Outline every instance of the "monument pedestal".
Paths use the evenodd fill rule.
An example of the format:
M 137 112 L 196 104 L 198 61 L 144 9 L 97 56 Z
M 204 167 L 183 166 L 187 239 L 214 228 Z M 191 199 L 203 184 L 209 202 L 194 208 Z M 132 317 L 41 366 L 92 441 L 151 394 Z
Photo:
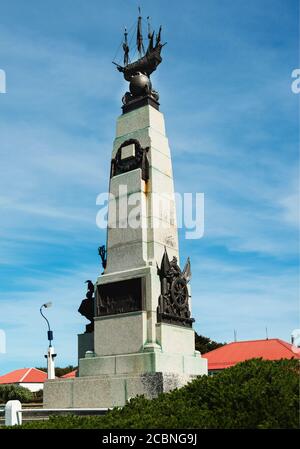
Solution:
M 136 375 L 109 375 L 82 377 L 71 379 L 52 380 L 47 381 L 44 398 L 44 407 L 47 408 L 109 408 L 125 405 L 127 401 L 136 396 L 143 395 L 149 399 L 155 398 L 162 393 L 166 393 L 176 388 L 180 388 L 196 377 L 191 375 L 162 372 L 155 372 Z
M 191 275 L 189 259 L 183 271 L 179 268 L 179 255 L 172 167 L 169 145 L 166 135 L 163 114 L 147 103 L 127 112 L 118 118 L 111 165 L 110 194 L 115 197 L 109 201 L 107 239 L 107 259 L 104 273 L 98 277 L 95 287 L 95 313 L 93 334 L 79 336 L 79 363 L 78 376 L 74 379 L 59 379 L 47 381 L 44 388 L 44 406 L 49 408 L 78 407 L 111 407 L 124 405 L 128 399 L 138 395 L 144 395 L 149 398 L 182 386 L 198 375 L 207 374 L 207 362 L 195 349 L 195 338 L 192 324 L 189 282 Z M 139 226 L 131 227 L 129 219 L 136 207 L 138 202 Z

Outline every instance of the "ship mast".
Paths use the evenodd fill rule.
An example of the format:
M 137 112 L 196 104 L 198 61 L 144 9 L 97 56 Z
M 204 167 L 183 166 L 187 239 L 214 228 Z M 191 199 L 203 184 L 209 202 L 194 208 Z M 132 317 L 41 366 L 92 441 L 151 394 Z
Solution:
M 150 16 L 149 18 L 149 16 L 147 17 L 148 23 L 148 41 L 149 39 L 148 50 L 146 51 L 150 51 L 154 48 L 153 47 L 154 31 L 151 32 Z
M 129 62 L 129 53 L 128 38 L 127 40 L 128 33 L 126 28 L 125 27 L 124 38 L 123 48 L 124 52 L 124 66 L 127 66 Z
M 140 6 L 139 9 L 139 13 L 137 31 L 137 48 L 139 53 L 139 57 L 142 58 L 145 52 L 143 43 L 142 26 L 142 20 Z
M 160 45 L 161 39 L 161 32 L 162 28 L 160 25 L 159 31 L 156 37 L 156 47 L 159 43 Z

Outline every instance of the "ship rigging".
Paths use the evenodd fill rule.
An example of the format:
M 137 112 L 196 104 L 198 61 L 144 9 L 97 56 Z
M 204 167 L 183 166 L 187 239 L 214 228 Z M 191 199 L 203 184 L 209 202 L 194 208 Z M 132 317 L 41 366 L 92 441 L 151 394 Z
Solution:
M 128 32 L 125 27 L 124 38 L 122 43 L 123 53 L 123 65 L 118 64 L 117 62 L 113 61 L 119 71 L 123 73 L 125 80 L 130 82 L 132 77 L 138 73 L 141 73 L 149 77 L 155 71 L 157 67 L 162 61 L 161 53 L 162 47 L 167 43 L 161 44 L 161 32 L 162 28 L 161 25 L 158 32 L 155 36 L 155 30 L 151 31 L 150 17 L 147 17 L 148 21 L 148 45 L 145 52 L 143 33 L 142 30 L 142 17 L 139 7 L 139 14 L 136 29 L 136 47 L 139 56 L 137 60 L 131 62 L 129 54 L 130 52 L 130 44 L 128 41 Z M 154 37 L 155 39 L 155 45 L 154 42 Z

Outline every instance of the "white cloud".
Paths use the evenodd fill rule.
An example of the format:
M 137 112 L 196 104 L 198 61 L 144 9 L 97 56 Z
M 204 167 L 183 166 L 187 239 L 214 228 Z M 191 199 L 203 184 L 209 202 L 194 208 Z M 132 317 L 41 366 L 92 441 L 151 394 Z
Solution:
M 251 264 L 237 260 L 235 264 L 233 257 L 230 263 L 225 259 L 223 263 L 217 260 L 202 258 L 195 258 L 191 269 L 198 274 L 192 281 L 192 302 L 193 314 L 196 319 L 196 331 L 219 341 L 233 341 L 233 329 L 238 330 L 238 339 L 252 339 L 265 338 L 265 327 L 268 327 L 270 337 L 281 338 L 289 341 L 291 331 L 298 326 L 298 298 L 299 282 L 297 270 L 293 268 L 280 268 L 271 270 L 266 261 L 262 269 L 262 262 L 258 260 L 257 269 Z
M 298 227 L 299 225 L 299 195 L 300 194 L 296 193 L 283 198 L 279 201 L 279 203 L 282 207 L 283 211 L 282 212 L 283 219 L 289 224 L 293 226 Z

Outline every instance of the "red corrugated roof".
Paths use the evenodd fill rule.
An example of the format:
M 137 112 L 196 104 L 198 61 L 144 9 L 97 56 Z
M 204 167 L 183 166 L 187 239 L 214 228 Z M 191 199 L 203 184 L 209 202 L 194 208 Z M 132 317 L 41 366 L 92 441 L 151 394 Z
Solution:
M 76 376 L 77 370 L 73 370 L 75 371 L 72 371 L 60 377 L 63 378 L 75 378 Z
M 268 360 L 276 360 L 285 359 L 300 358 L 300 354 L 292 350 L 292 345 L 280 339 L 267 339 L 263 340 L 258 340 L 234 342 L 227 344 L 224 346 L 204 354 L 201 356 L 208 359 L 208 370 L 218 370 L 230 367 L 240 362 L 253 358 L 262 358 Z
M 24 369 L 19 369 L 6 374 L 2 376 L 0 376 L 0 384 L 25 383 L 44 383 L 44 382 L 47 378 L 47 373 L 44 372 L 35 368 L 22 368 Z

